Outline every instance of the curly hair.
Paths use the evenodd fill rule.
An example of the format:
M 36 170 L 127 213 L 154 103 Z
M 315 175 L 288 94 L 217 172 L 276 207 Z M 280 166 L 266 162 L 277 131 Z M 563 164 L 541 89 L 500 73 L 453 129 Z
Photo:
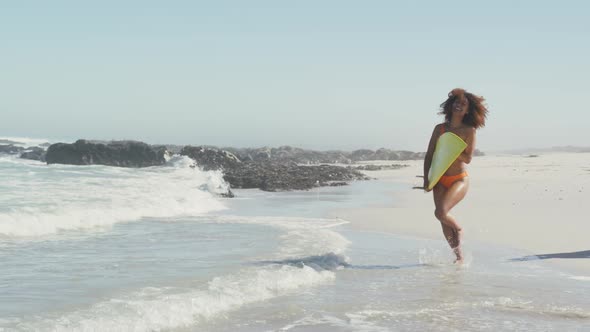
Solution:
M 485 126 L 485 121 L 487 117 L 488 111 L 487 107 L 484 104 L 485 99 L 481 96 L 474 95 L 461 88 L 456 88 L 449 92 L 447 100 L 440 105 L 441 109 L 440 114 L 445 114 L 445 122 L 450 122 L 452 115 L 452 106 L 456 99 L 461 99 L 466 98 L 468 102 L 468 110 L 464 117 L 462 122 L 477 129 Z

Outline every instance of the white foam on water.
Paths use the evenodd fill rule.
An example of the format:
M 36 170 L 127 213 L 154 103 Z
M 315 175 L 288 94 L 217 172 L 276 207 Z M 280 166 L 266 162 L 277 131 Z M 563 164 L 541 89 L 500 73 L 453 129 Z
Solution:
M 46 163 L 40 161 L 20 158 L 20 154 L 0 154 L 0 163 L 4 164 L 4 166 L 9 165 L 13 165 L 14 167 L 25 166 L 37 166 L 41 165 L 45 167 Z
M 419 255 L 418 260 L 419 264 L 428 265 L 446 265 L 453 261 L 451 249 L 445 250 L 437 248 L 420 248 L 419 251 Z
M 432 307 L 428 304 L 411 308 L 402 307 L 395 309 L 384 307 L 376 309 L 370 308 L 345 314 L 350 319 L 343 322 L 342 326 L 361 331 L 371 331 L 373 327 L 386 326 L 390 329 L 392 325 L 403 330 L 427 330 L 446 331 L 455 328 L 459 330 L 471 330 L 484 327 L 491 330 L 503 329 L 503 320 L 494 320 L 494 311 L 498 314 L 507 313 L 521 317 L 515 326 L 520 330 L 530 330 L 521 328 L 527 325 L 533 326 L 531 330 L 535 330 L 544 323 L 534 320 L 527 322 L 526 317 L 536 316 L 542 319 L 549 318 L 563 320 L 579 320 L 582 325 L 590 318 L 590 313 L 581 308 L 573 306 L 560 306 L 543 303 L 535 303 L 534 301 L 507 297 L 495 297 L 475 302 L 465 301 L 447 302 L 436 304 Z M 457 312 L 471 311 L 482 312 L 483 309 L 486 313 L 483 318 L 477 314 L 457 321 Z
M 379 332 L 392 331 L 389 327 L 382 326 L 369 320 L 363 315 L 347 313 L 344 317 L 337 317 L 332 315 L 320 314 L 312 315 L 301 318 L 278 329 L 278 331 L 289 331 L 298 328 L 306 328 L 306 330 L 338 330 L 347 330 L 369 332 Z
M 12 145 L 26 147 L 37 146 L 41 144 L 47 143 L 51 143 L 51 140 L 39 138 L 21 137 L 13 137 L 1 136 L 0 140 L 6 140 L 14 142 L 15 143 L 11 143 Z M 0 143 L 1 144 L 11 144 L 9 143 Z
M 554 316 L 562 318 L 577 319 L 586 319 L 590 318 L 590 312 L 581 308 L 574 306 L 560 306 L 540 303 L 538 304 L 531 300 L 514 299 L 509 297 L 496 297 L 472 305 L 476 306 L 488 308 L 493 308 L 501 310 L 517 310 L 520 312 L 526 312 L 530 314 L 536 314 L 546 316 Z
M 310 267 L 305 266 L 301 268 L 287 265 L 275 265 L 267 267 L 242 269 L 237 273 L 216 278 L 210 281 L 206 288 L 198 290 L 187 290 L 172 288 L 146 288 L 131 295 L 98 303 L 88 309 L 76 311 L 59 317 L 51 317 L 32 322 L 24 322 L 16 324 L 15 328 L 27 330 L 76 331 L 150 331 L 192 326 L 218 316 L 223 313 L 253 302 L 265 300 L 290 293 L 298 289 L 332 281 L 335 273 L 328 271 L 317 271 Z
M 333 282 L 335 278 L 334 270 L 346 264 L 346 257 L 334 253 L 343 251 L 348 244 L 347 240 L 329 228 L 341 224 L 342 220 L 305 218 L 210 216 L 201 220 L 207 222 L 266 225 L 283 229 L 286 233 L 280 240 L 280 251 L 272 254 L 273 261 L 257 259 L 247 266 L 229 274 L 213 278 L 206 285 L 193 288 L 165 287 L 147 287 L 133 293 L 97 303 L 91 307 L 51 317 L 47 316 L 30 320 L 18 319 L 10 325 L 18 329 L 29 330 L 73 331 L 152 331 L 194 326 L 203 323 L 254 302 L 267 300 L 279 296 L 290 294 L 302 289 Z M 300 253 L 302 257 L 290 256 L 295 252 Z
M 436 266 L 440 266 L 449 265 L 454 262 L 456 258 L 452 250 L 445 244 L 440 248 L 423 248 L 419 249 L 418 260 L 419 264 Z M 456 267 L 464 269 L 468 269 L 471 265 L 473 261 L 473 256 L 472 252 L 463 247 L 463 262 L 459 264 L 455 264 Z
M 590 276 L 569 276 L 570 279 L 582 281 L 590 281 Z
M 223 223 L 232 223 L 249 224 L 266 225 L 282 229 L 286 231 L 280 238 L 281 244 L 279 251 L 275 255 L 279 257 L 302 257 L 312 255 L 320 255 L 328 253 L 342 254 L 346 248 L 350 243 L 350 241 L 337 232 L 330 230 L 330 228 L 348 223 L 348 221 L 338 218 L 333 219 L 319 218 L 285 217 L 272 217 L 266 216 L 248 217 L 225 215 L 212 217 L 216 222 Z
M 422 309 L 414 310 L 393 311 L 375 310 L 371 309 L 363 310 L 356 314 L 362 315 L 368 317 L 384 317 L 407 316 L 416 316 L 435 313 L 439 314 L 445 311 L 441 310 L 442 309 L 427 308 L 420 308 Z
M 76 166 L 64 165 L 36 166 L 33 171 L 21 171 L 0 185 L 0 206 L 9 208 L 0 210 L 0 236 L 15 237 L 42 236 L 68 230 L 87 230 L 99 227 L 109 227 L 120 222 L 136 221 L 144 217 L 194 216 L 226 208 L 221 199 L 214 195 L 226 189 L 221 172 L 204 172 L 196 168 L 191 168 L 193 161 L 186 157 L 175 157 L 164 166 L 135 169 L 100 166 Z

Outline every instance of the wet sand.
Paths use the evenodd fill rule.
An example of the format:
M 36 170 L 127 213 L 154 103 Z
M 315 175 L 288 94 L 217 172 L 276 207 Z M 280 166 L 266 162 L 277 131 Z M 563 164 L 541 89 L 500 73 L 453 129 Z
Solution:
M 587 212 L 590 207 L 590 153 L 552 153 L 535 156 L 523 155 L 495 155 L 475 157 L 468 167 L 470 178 L 470 188 L 466 198 L 451 211 L 463 227 L 465 245 L 473 241 L 524 250 L 524 255 L 515 259 L 546 259 L 563 267 L 590 275 L 590 219 Z M 378 206 L 333 211 L 332 215 L 348 220 L 353 228 L 443 240 L 440 224 L 434 217 L 434 205 L 431 194 L 411 187 L 422 185 L 422 179 L 415 176 L 422 174 L 423 160 L 398 162 L 390 161 L 373 161 L 366 164 L 383 164 L 402 163 L 410 166 L 396 170 L 364 171 L 369 176 L 403 185 L 401 190 L 392 195 L 390 203 Z

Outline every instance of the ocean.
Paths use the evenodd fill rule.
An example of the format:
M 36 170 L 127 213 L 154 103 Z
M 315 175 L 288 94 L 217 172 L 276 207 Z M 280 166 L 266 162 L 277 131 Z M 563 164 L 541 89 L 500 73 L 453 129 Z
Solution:
M 513 331 L 590 331 L 590 277 L 569 273 L 544 260 L 532 258 L 517 249 L 470 243 L 466 247 L 466 264 L 459 266 L 452 264 L 453 257 L 445 241 L 355 230 L 343 219 L 328 216 L 336 209 L 392 205 L 403 186 L 379 180 L 353 182 L 349 186 L 317 188 L 309 191 L 269 192 L 235 189 L 236 198 L 220 197 L 227 187 L 219 171 L 206 172 L 190 167 L 191 161 L 185 157 L 174 156 L 163 166 L 134 169 L 100 166 L 49 165 L 0 154 L 0 331 Z

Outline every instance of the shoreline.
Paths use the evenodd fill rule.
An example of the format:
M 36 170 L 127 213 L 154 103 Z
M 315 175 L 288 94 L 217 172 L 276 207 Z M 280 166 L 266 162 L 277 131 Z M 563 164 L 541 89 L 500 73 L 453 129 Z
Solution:
M 476 157 L 469 166 L 470 186 L 467 197 L 453 209 L 452 213 L 465 230 L 464 241 L 507 247 L 524 251 L 531 256 L 536 256 L 571 272 L 590 274 L 590 244 L 587 239 L 590 229 L 585 203 L 590 186 L 590 153 L 551 153 L 532 158 L 519 155 L 501 155 Z M 444 241 L 439 223 L 434 216 L 434 205 L 431 194 L 411 188 L 421 185 L 421 179 L 415 176 L 422 174 L 423 160 L 403 162 L 410 166 L 394 170 L 362 171 L 369 176 L 407 187 L 391 195 L 391 203 L 359 208 L 337 209 L 329 212 L 329 217 L 338 217 L 350 222 L 349 227 L 362 231 L 382 232 Z M 365 164 L 391 164 L 391 161 L 372 161 Z

